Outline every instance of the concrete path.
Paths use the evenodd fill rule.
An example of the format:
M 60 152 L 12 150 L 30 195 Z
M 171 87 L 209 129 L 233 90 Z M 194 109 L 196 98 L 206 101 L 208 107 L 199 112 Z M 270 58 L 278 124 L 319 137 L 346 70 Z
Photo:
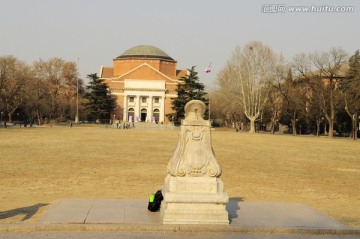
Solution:
M 65 199 L 54 202 L 43 215 L 36 225 L 0 225 L 0 238 L 73 238 L 114 238 L 170 238 L 216 238 L 238 238 L 239 234 L 243 238 L 354 238 L 360 236 L 360 229 L 352 229 L 334 220 L 303 204 L 295 203 L 244 202 L 236 199 L 230 200 L 227 206 L 230 221 L 230 225 L 163 225 L 160 212 L 151 212 L 147 210 L 147 200 L 98 199 Z M 78 236 L 80 231 L 82 236 Z M 26 234 L 22 232 L 31 232 Z
M 14 233 L 0 234 L 0 239 L 190 239 L 188 238 L 195 239 L 356 239 L 356 236 L 323 235 L 291 234 L 278 234 L 240 233 L 185 233 L 173 232 L 161 233 L 125 232 L 119 231 L 121 232 L 42 232 L 20 233 Z
M 130 224 L 152 224 L 158 225 L 162 224 L 159 211 L 154 213 L 147 210 L 147 200 L 127 200 L 105 199 L 65 199 L 55 203 L 45 212 L 43 216 L 39 221 L 40 224 L 86 224 L 121 224 L 125 223 Z
M 147 200 L 141 200 L 100 199 L 63 199 L 50 206 L 50 207 L 39 221 L 41 225 L 52 224 L 126 224 L 153 225 L 162 225 L 161 217 L 159 212 L 151 212 L 147 210 Z M 350 228 L 330 218 L 303 204 L 295 203 L 280 203 L 258 202 L 240 202 L 235 199 L 229 202 L 227 206 L 231 223 L 229 227 L 246 227 L 269 228 L 293 228 L 316 229 L 350 229 Z

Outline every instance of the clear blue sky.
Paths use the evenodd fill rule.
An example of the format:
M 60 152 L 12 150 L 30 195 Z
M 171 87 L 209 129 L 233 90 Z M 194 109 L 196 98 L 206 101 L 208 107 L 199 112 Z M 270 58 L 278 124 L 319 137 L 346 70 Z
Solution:
M 153 45 L 160 48 L 177 61 L 179 70 L 196 65 L 199 72 L 200 80 L 212 88 L 218 71 L 223 67 L 236 45 L 243 45 L 253 40 L 261 41 L 270 46 L 277 52 L 281 53 L 289 60 L 298 53 L 304 52 L 325 51 L 333 47 L 341 47 L 351 55 L 360 47 L 360 1 L 350 0 L 338 1 L 296 0 L 292 1 L 282 0 L 263 1 L 219 0 L 130 0 L 126 1 L 116 0 L 0 0 L 0 56 L 11 55 L 30 63 L 40 58 L 46 60 L 53 57 L 58 57 L 76 62 L 79 57 L 81 78 L 85 78 L 87 74 L 98 72 L 101 65 L 112 66 L 112 60 L 129 48 L 140 44 Z M 262 7 L 269 4 L 283 4 L 288 6 L 352 6 L 356 9 L 350 13 L 310 12 L 292 13 L 287 10 L 283 13 L 263 13 Z M 212 74 L 204 74 L 203 70 L 212 61 Z

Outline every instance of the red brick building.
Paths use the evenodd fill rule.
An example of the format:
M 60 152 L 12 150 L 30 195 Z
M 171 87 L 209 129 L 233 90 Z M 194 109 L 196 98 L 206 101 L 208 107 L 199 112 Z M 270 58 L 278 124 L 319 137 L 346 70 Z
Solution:
M 112 115 L 114 119 L 126 121 L 159 122 L 168 122 L 166 115 L 173 112 L 171 108 L 171 98 L 177 97 L 176 91 L 179 78 L 187 74 L 187 70 L 177 70 L 177 62 L 163 51 L 156 47 L 148 45 L 140 45 L 129 49 L 113 60 L 113 67 L 101 67 L 99 76 L 109 85 L 111 97 L 116 97 L 117 106 Z

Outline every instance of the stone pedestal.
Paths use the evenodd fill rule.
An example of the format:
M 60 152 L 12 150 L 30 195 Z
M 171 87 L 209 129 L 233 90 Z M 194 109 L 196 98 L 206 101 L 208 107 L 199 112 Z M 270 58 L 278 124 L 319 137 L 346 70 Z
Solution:
M 221 168 L 216 159 L 211 144 L 211 139 L 210 122 L 203 119 L 206 108 L 204 103 L 197 100 L 193 100 L 186 104 L 185 108 L 186 116 L 182 123 L 177 147 L 167 167 L 168 174 L 165 180 L 165 184 L 162 190 L 164 199 L 161 205 L 161 212 L 164 224 L 229 224 L 228 213 L 226 210 L 226 205 L 228 201 L 228 196 L 224 191 L 224 187 L 220 178 L 221 172 Z
M 228 213 L 226 210 L 226 205 L 228 201 L 228 197 L 227 193 L 223 192 L 223 184 L 220 178 L 200 177 L 175 177 L 168 175 L 165 180 L 165 184 L 163 191 L 164 200 L 161 206 L 161 212 L 164 224 L 229 224 Z

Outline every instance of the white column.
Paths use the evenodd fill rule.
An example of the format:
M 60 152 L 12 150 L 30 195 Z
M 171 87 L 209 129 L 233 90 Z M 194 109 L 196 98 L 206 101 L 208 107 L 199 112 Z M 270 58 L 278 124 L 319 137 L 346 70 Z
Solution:
M 123 111 L 123 121 L 127 121 L 128 119 L 128 96 L 126 95 L 124 95 Z
M 136 95 L 136 99 L 134 99 L 135 101 L 135 109 L 134 118 L 138 117 L 139 121 L 141 121 L 141 101 L 140 97 L 141 99 L 140 95 Z
M 159 122 L 164 122 L 165 116 L 164 111 L 165 113 L 165 105 L 164 100 L 165 102 L 165 97 L 163 96 L 161 97 L 160 98 L 160 102 L 159 100 L 160 104 L 160 111 Z
M 148 108 L 147 106 L 148 112 L 148 116 L 150 121 L 152 122 L 153 112 L 153 98 L 154 97 L 150 96 L 148 98 L 149 103 L 148 101 Z

